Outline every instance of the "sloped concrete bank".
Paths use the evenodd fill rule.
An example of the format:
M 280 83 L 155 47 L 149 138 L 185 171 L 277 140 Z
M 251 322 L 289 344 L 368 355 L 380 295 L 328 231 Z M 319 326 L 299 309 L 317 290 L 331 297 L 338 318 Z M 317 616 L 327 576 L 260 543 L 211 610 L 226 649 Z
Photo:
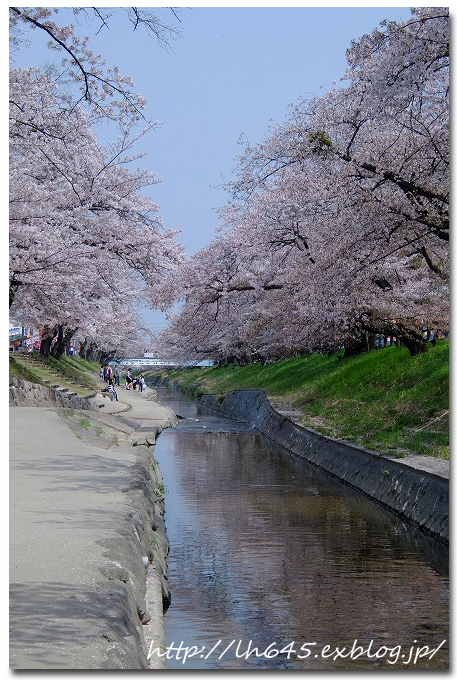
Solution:
M 265 393 L 257 390 L 240 390 L 221 395 L 207 394 L 200 397 L 199 402 L 203 407 L 220 415 L 246 423 L 295 455 L 306 460 L 373 499 L 399 516 L 409 521 L 426 533 L 447 544 L 449 540 L 449 480 L 445 477 L 406 465 L 399 460 L 389 458 L 350 443 L 326 437 L 315 431 L 296 424 L 273 409 Z
M 68 412 L 55 407 L 10 407 L 10 669 L 159 669 L 165 666 L 159 658 L 148 660 L 148 651 L 152 640 L 155 648 L 164 646 L 163 615 L 170 602 L 165 560 L 168 552 L 168 541 L 163 518 L 164 502 L 162 476 L 152 453 L 156 434 L 176 422 L 176 415 L 153 400 L 154 393 L 122 395 L 119 403 L 97 398 L 93 409 Z M 117 415 L 128 410 L 128 417 Z

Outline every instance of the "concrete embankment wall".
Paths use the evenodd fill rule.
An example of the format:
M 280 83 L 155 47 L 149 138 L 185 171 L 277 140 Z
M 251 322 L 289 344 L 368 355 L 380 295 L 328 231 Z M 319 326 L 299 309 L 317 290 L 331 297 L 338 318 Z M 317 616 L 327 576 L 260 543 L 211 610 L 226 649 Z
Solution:
M 108 580 L 98 590 L 98 607 L 99 627 L 106 642 L 100 649 L 93 663 L 81 664 L 83 668 L 130 670 L 135 669 L 164 668 L 163 660 L 158 658 L 148 659 L 149 646 L 154 640 L 154 648 L 164 648 L 163 616 L 170 602 L 170 594 L 167 578 L 166 558 L 169 546 L 163 516 L 163 499 L 158 495 L 157 486 L 162 483 L 162 477 L 150 449 L 144 446 L 137 446 L 130 449 L 136 461 L 126 469 L 127 483 L 119 488 L 119 495 L 125 495 L 131 510 L 120 514 L 115 537 L 106 538 L 100 543 L 104 549 L 104 559 L 99 568 L 101 575 Z M 87 598 L 92 598 L 88 591 Z
M 133 509 L 124 516 L 124 527 L 118 529 L 119 539 L 111 541 L 104 556 L 113 560 L 100 570 L 107 578 L 118 582 L 118 587 L 131 592 L 129 610 L 125 612 L 130 623 L 118 641 L 119 648 L 127 648 L 134 663 L 125 664 L 125 659 L 118 659 L 114 644 L 109 645 L 106 650 L 105 668 L 134 669 L 162 669 L 166 666 L 161 658 L 148 658 L 149 647 L 153 640 L 155 649 L 164 647 L 164 625 L 163 618 L 171 599 L 167 576 L 166 558 L 168 554 L 169 544 L 163 517 L 164 513 L 163 497 L 157 490 L 163 483 L 161 474 L 150 448 L 143 446 L 134 446 L 136 461 L 129 469 L 128 485 L 122 489 L 129 499 Z M 119 610 L 116 614 L 117 626 L 123 622 Z M 137 639 L 130 631 L 135 627 L 139 634 Z
M 272 408 L 264 392 L 256 390 L 241 390 L 228 393 L 224 396 L 203 395 L 198 402 L 205 408 L 220 415 L 246 423 L 297 456 L 304 459 L 375 500 L 401 517 L 408 520 L 425 532 L 446 543 L 449 541 L 449 481 L 441 476 L 413 468 L 398 461 L 349 443 L 326 437 L 310 429 L 299 426 L 280 414 Z

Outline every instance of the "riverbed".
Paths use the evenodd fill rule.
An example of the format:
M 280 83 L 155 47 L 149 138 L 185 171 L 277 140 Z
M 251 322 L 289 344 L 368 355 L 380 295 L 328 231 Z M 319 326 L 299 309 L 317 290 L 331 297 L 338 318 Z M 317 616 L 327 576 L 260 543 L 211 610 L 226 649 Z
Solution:
M 168 573 L 172 599 L 165 618 L 165 645 L 180 648 L 168 652 L 167 669 L 375 669 L 448 669 L 448 552 L 445 547 L 370 500 L 307 463 L 272 445 L 244 425 L 203 412 L 191 399 L 175 391 L 158 388 L 158 401 L 180 415 L 178 427 L 161 432 L 154 451 L 165 485 L 165 519 L 170 546 Z

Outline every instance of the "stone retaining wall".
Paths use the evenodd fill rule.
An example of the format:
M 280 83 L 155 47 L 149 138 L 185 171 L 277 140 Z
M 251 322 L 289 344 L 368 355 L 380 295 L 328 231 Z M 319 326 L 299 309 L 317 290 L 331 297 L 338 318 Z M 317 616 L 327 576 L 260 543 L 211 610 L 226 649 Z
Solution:
M 81 397 L 58 388 L 50 388 L 37 384 L 24 381 L 14 377 L 10 377 L 9 382 L 9 402 L 10 406 L 18 406 L 61 407 L 72 409 L 95 410 L 99 407 L 92 401 L 90 397 Z
M 310 429 L 299 426 L 280 414 L 272 408 L 265 393 L 257 390 L 240 390 L 221 395 L 203 395 L 198 402 L 205 408 L 220 415 L 246 423 L 297 456 L 304 459 L 375 500 L 427 533 L 445 543 L 449 543 L 449 481 L 443 477 L 405 465 L 398 461 L 349 443 L 326 437 Z

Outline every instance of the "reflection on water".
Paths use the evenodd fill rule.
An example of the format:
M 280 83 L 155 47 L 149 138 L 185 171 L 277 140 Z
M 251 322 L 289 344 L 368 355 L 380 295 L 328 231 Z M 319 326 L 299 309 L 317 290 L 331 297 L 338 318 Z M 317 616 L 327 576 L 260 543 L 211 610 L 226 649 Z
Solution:
M 166 645 L 183 642 L 183 646 L 205 647 L 205 651 L 182 663 L 174 657 L 167 661 L 167 668 L 204 669 L 354 669 L 373 668 L 448 668 L 448 642 L 431 659 L 426 655 L 413 666 L 417 646 L 435 648 L 448 637 L 447 552 L 443 547 L 336 480 L 278 448 L 270 446 L 258 435 L 230 422 L 205 414 L 184 396 L 159 389 L 159 400 L 183 417 L 177 428 L 164 431 L 158 439 L 155 452 L 164 480 L 166 492 L 166 525 L 170 543 L 168 566 L 172 603 L 165 617 Z M 320 658 L 323 646 L 351 648 L 355 642 L 365 649 L 371 644 L 371 659 L 362 653 L 358 659 Z M 294 642 L 294 648 L 271 658 L 241 655 L 248 649 L 249 641 L 262 652 L 274 642 L 279 650 Z M 387 664 L 388 652 L 382 659 L 373 656 L 381 647 L 396 648 L 389 658 L 397 664 Z M 309 654 L 299 648 L 306 643 L 315 643 Z M 207 653 L 221 640 L 213 654 Z M 230 649 L 220 658 L 233 639 Z

